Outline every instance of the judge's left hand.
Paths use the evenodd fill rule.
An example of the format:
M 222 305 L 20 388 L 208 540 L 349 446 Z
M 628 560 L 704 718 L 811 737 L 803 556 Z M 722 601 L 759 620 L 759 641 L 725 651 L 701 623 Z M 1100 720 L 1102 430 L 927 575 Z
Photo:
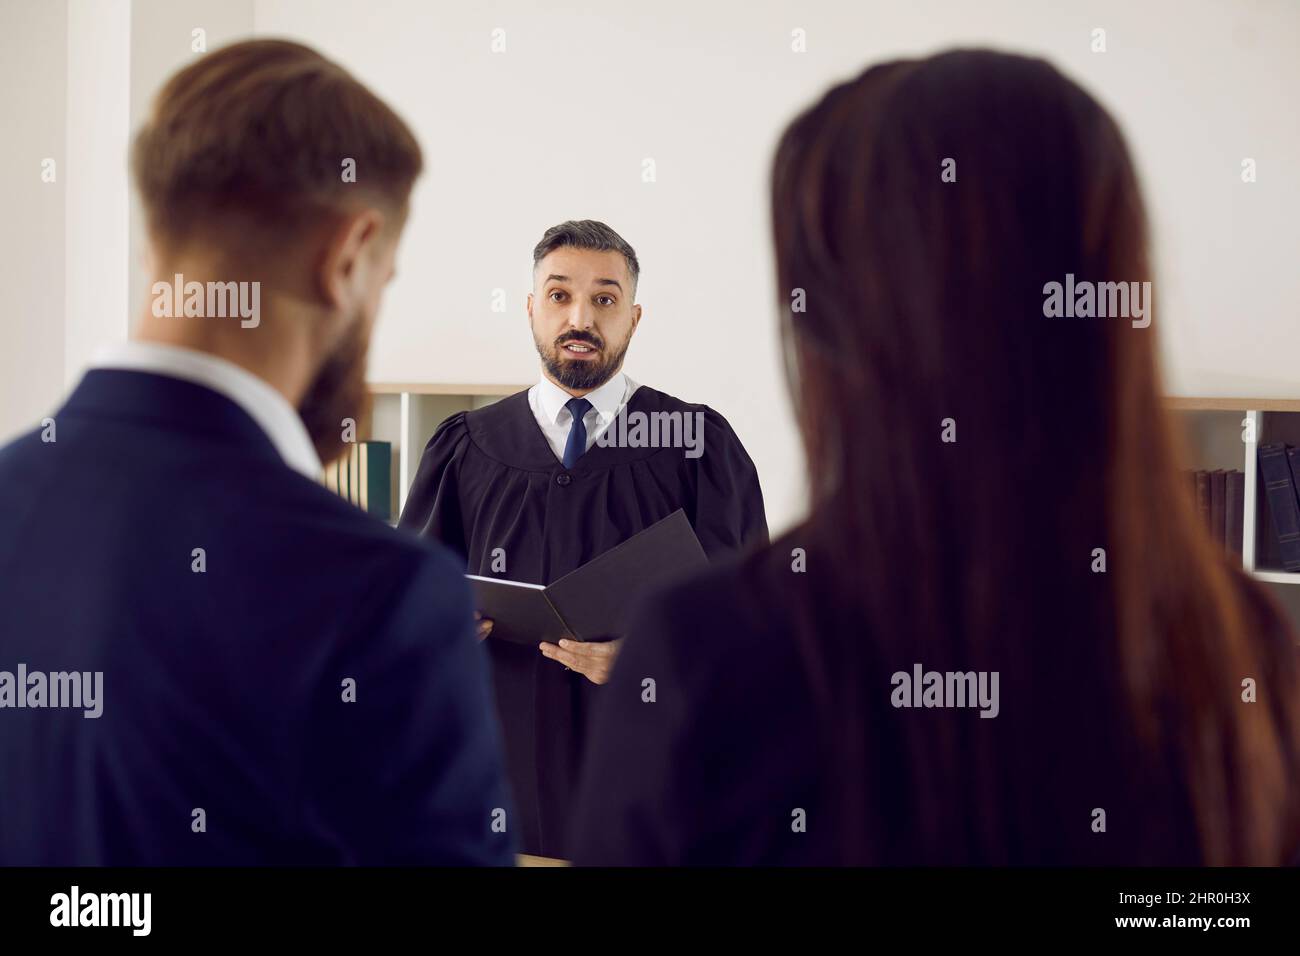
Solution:
M 623 640 L 622 638 L 604 642 L 586 642 L 563 639 L 558 645 L 542 642 L 539 647 L 544 656 L 559 662 L 568 668 L 582 674 L 595 684 L 604 684 L 609 680 L 609 676 Z

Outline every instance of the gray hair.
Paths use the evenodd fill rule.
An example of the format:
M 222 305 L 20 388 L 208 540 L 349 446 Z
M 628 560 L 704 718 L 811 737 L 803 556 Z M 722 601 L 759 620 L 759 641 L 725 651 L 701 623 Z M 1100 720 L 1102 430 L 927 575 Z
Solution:
M 532 253 L 534 270 L 544 257 L 559 248 L 568 247 L 598 251 L 616 251 L 625 258 L 634 294 L 639 277 L 639 264 L 635 251 L 622 237 L 605 223 L 593 220 L 571 220 L 548 228 Z

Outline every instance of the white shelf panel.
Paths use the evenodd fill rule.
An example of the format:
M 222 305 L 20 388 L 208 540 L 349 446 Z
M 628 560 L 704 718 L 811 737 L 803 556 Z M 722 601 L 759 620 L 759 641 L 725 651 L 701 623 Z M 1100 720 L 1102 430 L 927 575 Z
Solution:
M 1300 584 L 1300 572 L 1260 571 L 1256 570 L 1251 572 L 1252 576 L 1261 581 L 1280 584 Z
M 1243 432 L 1244 458 L 1243 546 L 1242 555 L 1244 568 L 1249 571 L 1254 569 L 1257 556 L 1256 527 L 1259 502 L 1256 492 L 1258 430 L 1260 426 L 1260 414 L 1258 410 L 1246 410 L 1243 422 L 1245 428 Z

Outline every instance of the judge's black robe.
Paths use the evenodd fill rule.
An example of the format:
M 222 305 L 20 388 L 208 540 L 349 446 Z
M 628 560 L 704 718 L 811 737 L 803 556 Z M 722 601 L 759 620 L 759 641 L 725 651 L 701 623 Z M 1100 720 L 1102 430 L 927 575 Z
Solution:
M 768 541 L 765 515 L 756 468 L 724 418 L 706 406 L 689 404 L 651 388 L 637 387 L 624 412 L 703 414 L 702 455 L 690 459 L 683 448 L 605 447 L 595 444 L 567 471 L 558 460 L 537 423 L 524 390 L 485 408 L 455 414 L 441 424 L 426 447 L 401 518 L 401 526 L 432 536 L 467 558 L 467 572 L 547 585 L 681 507 L 710 560 Z M 588 715 L 602 688 L 541 654 L 536 646 L 488 640 L 509 773 L 521 829 L 515 829 L 525 853 L 564 857 L 565 834 Z M 504 549 L 505 572 L 492 570 L 494 549 Z

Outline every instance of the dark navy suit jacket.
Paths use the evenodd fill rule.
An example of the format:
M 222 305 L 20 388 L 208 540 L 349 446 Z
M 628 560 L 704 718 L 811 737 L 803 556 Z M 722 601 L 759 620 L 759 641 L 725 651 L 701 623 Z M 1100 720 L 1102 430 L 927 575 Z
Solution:
M 53 443 L 34 431 L 0 450 L 0 672 L 102 672 L 102 717 L 88 720 L 81 709 L 0 708 L 0 864 L 508 864 L 513 857 L 504 780 L 485 656 L 473 633 L 470 596 L 458 563 L 436 546 L 390 528 L 285 465 L 268 437 L 238 405 L 208 388 L 160 375 L 108 369 L 89 372 L 56 416 Z M 346 679 L 355 680 L 355 702 L 344 702 Z M 207 570 L 193 570 L 200 547 Z

